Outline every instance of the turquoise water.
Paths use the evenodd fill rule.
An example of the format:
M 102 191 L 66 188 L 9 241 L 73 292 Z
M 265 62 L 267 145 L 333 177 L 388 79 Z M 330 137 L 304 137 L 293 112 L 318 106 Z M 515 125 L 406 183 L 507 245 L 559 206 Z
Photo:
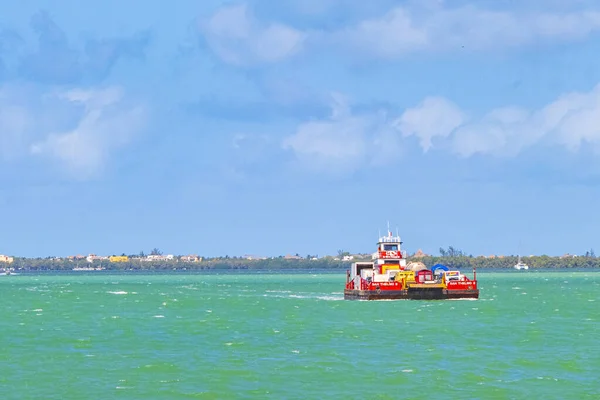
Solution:
M 505 273 L 477 272 L 482 297 L 478 300 L 433 301 L 342 301 L 345 274 L 259 275 L 138 275 L 0 276 L 1 321 L 0 373 L 0 399 L 231 399 L 249 398 L 304 399 L 340 398 L 359 399 L 470 399 L 520 399 L 532 396 L 550 399 L 600 399 L 600 272 L 534 272 Z

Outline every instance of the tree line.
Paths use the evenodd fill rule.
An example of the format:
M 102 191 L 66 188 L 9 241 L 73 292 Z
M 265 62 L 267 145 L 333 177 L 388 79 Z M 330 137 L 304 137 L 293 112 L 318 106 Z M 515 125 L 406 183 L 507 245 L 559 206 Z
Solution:
M 333 257 L 292 259 L 286 259 L 282 257 L 254 260 L 232 257 L 220 257 L 216 258 L 204 259 L 199 262 L 186 262 L 177 260 L 151 261 L 130 260 L 125 262 L 94 261 L 90 263 L 85 260 L 78 260 L 43 258 L 15 258 L 10 267 L 18 270 L 31 271 L 69 271 L 77 267 L 82 268 L 91 267 L 117 271 L 130 270 L 134 271 L 201 270 L 286 270 L 290 269 L 339 270 L 348 269 L 353 261 L 342 261 Z M 424 263 L 429 268 L 438 263 L 459 269 L 511 269 L 517 262 L 517 256 L 511 256 L 491 258 L 475 257 L 459 251 L 441 256 L 409 257 L 408 262 L 415 261 Z M 541 256 L 523 257 L 522 260 L 532 269 L 561 268 L 600 268 L 600 257 L 583 256 L 564 258 L 559 257 Z M 363 261 L 370 261 L 366 256 Z M 0 270 L 4 266 L 0 264 Z
M 145 261 L 131 259 L 123 262 L 95 261 L 90 263 L 84 259 L 80 260 L 45 258 L 15 258 L 10 267 L 17 270 L 32 271 L 68 271 L 77 268 L 101 268 L 107 270 L 124 271 L 128 270 L 135 271 L 141 271 L 145 270 L 152 271 L 183 270 L 241 270 L 245 269 L 252 270 L 318 269 L 342 269 L 348 266 L 349 262 L 343 262 L 332 258 L 308 259 L 286 259 L 282 257 L 254 260 L 225 256 L 227 257 L 204 259 L 198 262 L 189 262 L 177 260 Z M 0 269 L 4 266 L 0 265 Z

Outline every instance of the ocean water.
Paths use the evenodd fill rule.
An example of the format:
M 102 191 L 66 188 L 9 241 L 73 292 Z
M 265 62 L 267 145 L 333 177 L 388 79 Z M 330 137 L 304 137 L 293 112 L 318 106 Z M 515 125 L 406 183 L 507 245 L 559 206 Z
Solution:
M 0 368 L 0 399 L 265 399 L 489 399 L 600 399 L 600 272 L 527 272 L 501 273 L 477 272 L 482 297 L 478 300 L 430 301 L 343 301 L 344 274 L 125 275 L 25 275 L 0 277 Z

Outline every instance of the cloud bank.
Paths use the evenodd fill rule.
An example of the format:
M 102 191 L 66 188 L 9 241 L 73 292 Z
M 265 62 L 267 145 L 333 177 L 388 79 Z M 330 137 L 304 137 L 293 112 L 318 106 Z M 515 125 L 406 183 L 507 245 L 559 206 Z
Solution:
M 351 172 L 362 166 L 374 165 L 369 159 L 383 158 L 386 148 L 392 154 L 403 148 L 409 147 L 411 138 L 415 138 L 424 153 L 432 150 L 447 151 L 461 157 L 469 157 L 479 154 L 500 157 L 513 157 L 536 145 L 555 146 L 574 152 L 587 145 L 600 152 L 600 84 L 588 92 L 574 92 L 563 95 L 540 109 L 530 110 L 514 106 L 508 106 L 494 109 L 480 116 L 473 115 L 447 99 L 440 97 L 428 97 L 414 107 L 406 109 L 396 119 L 382 118 L 383 112 L 354 115 L 344 102 L 336 103 L 332 116 L 326 120 L 308 121 L 299 125 L 295 133 L 285 138 L 282 144 L 283 148 L 293 151 L 297 160 L 311 170 L 341 172 Z
M 122 89 L 115 87 L 84 89 L 54 90 L 41 92 L 30 86 L 16 86 L 12 87 L 0 87 L 0 155 L 6 163 L 32 156 L 43 157 L 51 161 L 56 161 L 69 176 L 79 179 L 87 179 L 97 176 L 103 169 L 113 153 L 133 141 L 145 126 L 147 118 L 146 106 L 132 102 L 126 97 Z
M 120 89 L 112 87 L 107 89 L 97 90 L 73 90 L 60 94 L 60 98 L 84 108 L 74 128 L 56 133 L 51 133 L 42 141 L 32 144 L 31 149 L 32 154 L 46 155 L 58 160 L 73 174 L 82 178 L 93 176 L 101 171 L 112 152 L 128 144 L 143 127 L 145 122 L 146 112 L 142 106 L 127 104 Z
M 482 51 L 524 46 L 550 40 L 554 42 L 581 39 L 600 29 L 600 11 L 579 11 L 562 13 L 501 11 L 482 9 L 471 5 L 453 8 L 441 4 L 430 7 L 396 7 L 381 17 L 365 20 L 354 26 L 332 33 L 333 41 L 338 44 L 383 58 L 393 58 L 417 51 L 451 51 L 465 48 L 469 51 Z
M 368 165 L 374 165 L 381 156 L 395 156 L 398 149 L 398 138 L 394 134 L 392 126 L 385 113 L 354 113 L 345 98 L 339 94 L 333 94 L 332 99 L 332 111 L 330 117 L 325 120 L 316 120 L 304 122 L 298 126 L 295 133 L 285 138 L 282 144 L 283 149 L 292 151 L 303 166 L 315 171 L 326 171 L 333 175 L 337 175 L 354 172 Z
M 304 31 L 282 23 L 263 23 L 252 14 L 247 4 L 223 6 L 199 26 L 212 51 L 225 62 L 240 66 L 277 62 L 295 56 L 302 50 L 319 47 L 332 51 L 340 51 L 352 56 L 370 56 L 385 59 L 395 59 L 415 52 L 494 51 L 543 43 L 565 42 L 583 39 L 600 30 L 600 11 L 593 9 L 555 12 L 547 11 L 486 9 L 470 5 L 454 7 L 444 2 L 425 2 L 391 8 L 381 15 L 331 30 L 316 29 Z

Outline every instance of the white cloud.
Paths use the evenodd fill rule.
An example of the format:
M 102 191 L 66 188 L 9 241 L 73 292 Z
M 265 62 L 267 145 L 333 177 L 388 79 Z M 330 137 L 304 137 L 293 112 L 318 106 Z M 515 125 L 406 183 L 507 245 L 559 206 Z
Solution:
M 263 24 L 259 23 L 251 14 L 245 4 L 231 6 L 222 7 L 206 21 L 200 23 L 200 28 L 212 50 L 225 62 L 237 65 L 246 65 L 263 62 L 277 62 L 293 55 L 300 50 L 307 35 L 298 30 L 279 23 Z
M 560 144 L 572 150 L 578 150 L 581 146 L 587 142 L 596 146 L 600 145 L 600 83 L 591 91 L 587 93 L 573 93 L 562 96 L 559 99 L 545 107 L 541 112 L 545 120 L 546 126 L 555 127 L 555 141 Z
M 491 154 L 501 156 L 513 156 L 517 154 L 523 149 L 534 144 L 543 138 L 547 132 L 543 127 L 538 125 L 533 114 L 525 110 L 514 107 L 506 107 L 491 111 L 479 119 L 475 119 L 457 129 L 452 137 L 452 149 L 455 153 L 467 157 L 478 153 L 483 154 Z
M 100 90 L 73 90 L 56 95 L 60 99 L 65 99 L 74 106 L 83 106 L 83 111 L 73 128 L 47 134 L 43 140 L 35 142 L 31 145 L 31 154 L 45 155 L 60 161 L 72 175 L 81 178 L 90 178 L 101 171 L 112 152 L 126 145 L 131 141 L 144 125 L 146 114 L 145 110 L 142 106 L 129 104 L 123 97 L 121 90 L 117 88 L 108 88 Z
M 465 117 L 460 109 L 455 105 L 446 99 L 439 97 L 429 97 L 416 107 L 407 109 L 393 124 L 404 136 L 409 136 L 414 135 L 418 137 L 422 148 L 427 152 L 432 145 L 432 139 L 437 136 L 442 137 L 446 137 L 465 121 Z
M 146 118 L 144 108 L 130 103 L 119 88 L 94 89 L 90 90 L 76 89 L 65 91 L 53 89 L 45 91 L 36 85 L 15 84 L 0 86 L 0 161 L 7 163 L 33 156 L 42 156 L 59 162 L 72 177 L 83 178 L 91 177 L 100 172 L 113 151 L 128 144 L 140 130 Z
M 564 95 L 538 110 L 533 111 L 511 106 L 494 109 L 480 117 L 466 118 L 466 114 L 448 100 L 439 98 L 427 99 L 417 107 L 406 110 L 394 125 L 404 136 L 414 135 L 418 137 L 422 148 L 426 151 L 433 146 L 432 138 L 438 137 L 440 141 L 446 140 L 442 147 L 449 143 L 450 150 L 461 156 L 467 157 L 477 154 L 488 154 L 498 156 L 515 156 L 523 150 L 539 144 L 564 146 L 567 150 L 576 151 L 586 143 L 600 149 L 600 84 L 592 90 L 586 93 L 572 93 Z
M 527 45 L 543 40 L 557 40 L 580 39 L 600 29 L 600 11 L 576 11 L 556 13 L 547 12 L 486 10 L 471 6 L 452 8 L 440 4 L 426 7 L 396 7 L 380 17 L 363 21 L 353 27 L 333 33 L 333 41 L 340 45 L 356 48 L 380 57 L 392 58 L 416 51 L 450 51 L 464 48 L 468 51 L 475 51 Z
M 365 166 L 377 163 L 378 157 L 393 154 L 398 148 L 397 137 L 393 133 L 393 129 L 385 114 L 353 114 L 346 100 L 341 95 L 334 95 L 331 116 L 325 120 L 308 121 L 299 125 L 295 133 L 285 138 L 282 145 L 284 149 L 293 151 L 297 159 L 304 166 L 314 171 L 337 175 L 355 171 Z

